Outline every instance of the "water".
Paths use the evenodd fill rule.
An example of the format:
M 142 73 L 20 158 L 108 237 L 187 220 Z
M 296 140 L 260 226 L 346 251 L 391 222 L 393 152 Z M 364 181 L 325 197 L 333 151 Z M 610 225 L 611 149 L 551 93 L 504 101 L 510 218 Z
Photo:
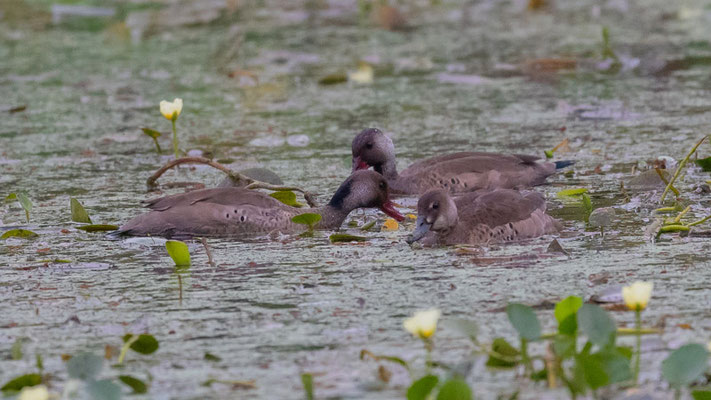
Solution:
M 11 203 L 0 209 L 3 230 L 22 225 L 41 234 L 35 241 L 9 239 L 0 243 L 0 295 L 4 318 L 0 324 L 1 382 L 33 369 L 32 353 L 42 354 L 57 391 L 66 377 L 60 356 L 88 349 L 100 354 L 106 345 L 119 346 L 122 334 L 148 332 L 159 338 L 161 349 L 152 357 L 129 355 L 126 370 L 140 378 L 152 377 L 149 398 L 293 398 L 301 395 L 300 373 L 313 373 L 318 398 L 399 398 L 409 380 L 405 371 L 393 365 L 390 385 L 379 384 L 376 361 L 359 361 L 360 349 L 422 361 L 422 347 L 401 328 L 402 320 L 416 309 L 438 306 L 446 315 L 478 320 L 484 340 L 514 333 L 501 309 L 510 301 L 537 304 L 574 294 L 587 297 L 610 285 L 641 279 L 655 282 L 654 298 L 644 316 L 645 325 L 665 327 L 661 344 L 643 353 L 645 390 L 663 390 L 658 371 L 667 349 L 689 341 L 706 342 L 709 328 L 709 245 L 706 237 L 666 237 L 655 245 L 644 239 L 643 228 L 651 222 L 654 194 L 644 194 L 639 209 L 618 212 L 604 239 L 584 227 L 577 205 L 564 203 L 554 195 L 563 188 L 588 187 L 595 207 L 624 205 L 618 184 L 659 156 L 681 157 L 708 131 L 711 103 L 706 94 L 710 66 L 700 61 L 668 74 L 660 72 L 667 61 L 711 57 L 709 13 L 705 2 L 615 1 L 600 6 L 581 1 L 558 2 L 552 11 L 529 12 L 522 1 L 407 6 L 408 31 L 388 32 L 359 17 L 356 4 L 337 2 L 314 8 L 306 5 L 245 7 L 208 25 L 151 28 L 142 41 L 132 43 L 130 30 L 113 20 L 69 20 L 52 27 L 47 2 L 1 3 L 0 36 L 0 111 L 27 104 L 26 111 L 0 113 L 0 194 L 26 190 L 35 205 L 28 225 L 20 208 Z M 309 240 L 286 236 L 273 241 L 209 241 L 218 267 L 210 267 L 201 244 L 191 244 L 193 267 L 181 274 L 182 298 L 180 302 L 178 277 L 159 239 L 108 240 L 102 234 L 78 232 L 70 221 L 69 198 L 80 199 L 96 223 L 121 223 L 141 212 L 139 201 L 163 194 L 146 192 L 145 179 L 165 161 L 138 128 L 146 126 L 169 133 L 169 123 L 158 113 L 158 101 L 178 97 L 186 102 L 178 124 L 182 147 L 207 151 L 236 170 L 258 166 L 274 170 L 286 181 L 319 193 L 322 204 L 349 174 L 351 138 L 364 127 L 377 126 L 393 136 L 401 168 L 424 156 L 466 149 L 542 154 L 567 137 L 572 151 L 556 157 L 576 160 L 573 176 L 557 175 L 541 189 L 549 198 L 551 213 L 565 220 L 560 240 L 570 256 L 546 254 L 550 236 L 519 245 L 488 247 L 477 257 L 446 249 L 412 249 L 403 241 L 413 226 L 405 224 L 398 232 L 370 232 L 367 244 L 330 245 L 326 234 Z M 510 373 L 490 373 L 478 357 L 469 378 L 478 399 L 513 393 Z M 525 60 L 568 56 L 579 60 L 576 70 L 534 76 L 516 72 Z M 445 327 L 436 334 L 437 359 L 453 362 L 467 358 L 469 343 Z M 375 67 L 373 84 L 318 85 L 327 74 L 354 71 L 362 58 Z M 624 64 L 622 72 L 599 72 L 602 25 L 610 27 L 612 46 Z M 165 175 L 160 182 L 195 181 L 214 186 L 223 176 L 200 167 Z M 565 398 L 565 393 L 520 381 L 521 398 Z M 677 186 L 688 192 L 709 175 L 693 168 Z M 229 384 L 200 385 L 208 380 L 254 380 L 257 388 L 233 391 Z M 18 337 L 29 337 L 23 360 L 9 361 L 9 348 Z M 708 214 L 708 197 L 690 193 L 693 217 Z M 308 146 L 259 146 L 283 141 L 288 135 L 307 135 Z M 632 325 L 631 313 L 613 312 L 617 322 Z M 552 311 L 539 312 L 547 328 L 552 328 Z M 206 351 L 222 358 L 218 363 L 203 359 Z M 117 2 L 126 13 L 142 12 Z M 149 3 L 135 8 L 156 9 L 161 5 Z M 69 264 L 43 262 L 54 259 L 72 260 Z M 703 144 L 699 156 L 708 156 L 708 144 Z M 384 217 L 368 211 L 365 219 Z M 160 144 L 170 150 L 167 135 Z M 107 378 L 119 373 L 106 369 Z

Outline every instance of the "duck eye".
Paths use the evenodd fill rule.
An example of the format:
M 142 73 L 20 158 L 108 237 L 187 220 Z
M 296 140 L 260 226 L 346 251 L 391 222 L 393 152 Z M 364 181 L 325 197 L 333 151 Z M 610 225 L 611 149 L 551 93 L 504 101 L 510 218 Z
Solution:
M 431 207 L 432 209 L 436 209 L 435 210 L 439 208 L 439 204 L 437 203 L 433 203 Z
M 379 187 L 382 189 L 386 189 L 387 185 L 385 181 L 382 181 L 379 183 Z
M 371 149 L 373 148 L 373 144 L 372 142 L 368 142 L 367 144 L 366 142 L 366 147 L 367 149 Z

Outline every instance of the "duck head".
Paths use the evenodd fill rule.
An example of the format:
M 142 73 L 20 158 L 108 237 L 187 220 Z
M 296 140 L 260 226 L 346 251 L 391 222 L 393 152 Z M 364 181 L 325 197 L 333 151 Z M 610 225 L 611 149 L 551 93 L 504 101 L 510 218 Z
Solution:
M 443 190 L 432 190 L 425 193 L 418 201 L 417 209 L 418 217 L 416 223 L 416 227 L 407 243 L 412 243 L 424 237 L 429 231 L 440 232 L 445 232 L 456 226 L 458 222 L 458 217 L 457 208 L 454 202 L 447 192 Z
M 352 171 L 373 167 L 376 172 L 382 174 L 383 165 L 394 160 L 395 154 L 393 141 L 377 128 L 369 128 L 364 130 L 355 137 L 352 142 Z
M 388 187 L 387 182 L 383 176 L 373 171 L 363 170 L 361 171 L 356 171 L 341 185 L 332 198 L 329 203 L 330 206 L 339 210 L 351 211 L 357 208 L 379 208 L 386 214 L 398 221 L 404 220 L 404 216 L 397 211 L 393 203 L 389 200 Z

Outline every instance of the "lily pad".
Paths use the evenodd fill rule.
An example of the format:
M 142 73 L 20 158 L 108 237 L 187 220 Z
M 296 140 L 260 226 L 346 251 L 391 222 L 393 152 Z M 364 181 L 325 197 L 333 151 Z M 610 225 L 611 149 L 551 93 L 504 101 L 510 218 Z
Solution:
M 72 221 L 82 223 L 86 223 L 91 224 L 91 220 L 88 214 L 85 209 L 79 201 L 74 198 L 70 198 L 70 205 L 71 211 Z
M 141 334 L 137 337 L 132 334 L 128 334 L 123 337 L 124 343 L 132 342 L 129 348 L 141 354 L 147 355 L 153 353 L 159 349 L 159 343 L 156 338 L 152 335 L 148 334 Z
M 678 388 L 689 384 L 701 376 L 707 368 L 709 354 L 704 346 L 697 344 L 688 344 L 679 348 L 673 352 L 662 362 L 662 374 L 667 381 L 673 386 Z
M 559 191 L 556 195 L 556 196 L 560 198 L 569 197 L 579 196 L 584 194 L 588 192 L 588 188 L 574 188 L 572 189 L 567 189 Z
M 303 204 L 298 202 L 296 199 L 297 198 L 295 193 L 291 191 L 278 191 L 270 194 L 269 196 L 274 198 L 285 204 L 290 206 L 299 208 L 304 206 Z
M 17 200 L 18 202 L 25 211 L 27 223 L 30 219 L 30 213 L 33 207 L 33 204 L 25 193 L 10 193 L 6 198 L 6 200 Z
M 142 394 L 147 393 L 148 389 L 147 385 L 141 380 L 137 378 L 127 375 L 121 375 L 117 378 L 123 383 L 128 386 L 132 389 L 134 394 Z
M 10 394 L 14 393 L 19 392 L 22 388 L 27 387 L 35 386 L 41 384 L 42 380 L 40 374 L 27 374 L 12 379 L 5 384 L 0 389 L 4 394 Z
M 13 229 L 7 231 L 0 236 L 0 239 L 6 239 L 11 237 L 30 238 L 34 238 L 39 236 L 38 234 L 32 231 L 23 229 Z
M 114 231 L 116 230 L 120 227 L 116 225 L 106 224 L 92 224 L 88 225 L 78 226 L 77 229 L 83 230 L 87 232 L 95 232 L 110 231 Z
M 426 400 L 429 396 L 432 391 L 436 386 L 439 380 L 437 376 L 431 375 L 427 375 L 415 381 L 408 389 L 407 394 L 407 400 Z
M 367 238 L 366 237 L 347 234 L 333 234 L 329 236 L 331 243 L 348 242 L 363 242 L 367 240 Z
M 191 263 L 189 250 L 187 244 L 181 241 L 170 240 L 166 242 L 166 249 L 169 255 L 173 260 L 176 266 L 189 266 Z
M 320 214 L 312 213 L 305 213 L 294 216 L 291 220 L 297 224 L 301 224 L 309 226 L 309 228 L 313 228 L 314 225 L 320 221 L 321 221 L 322 217 Z

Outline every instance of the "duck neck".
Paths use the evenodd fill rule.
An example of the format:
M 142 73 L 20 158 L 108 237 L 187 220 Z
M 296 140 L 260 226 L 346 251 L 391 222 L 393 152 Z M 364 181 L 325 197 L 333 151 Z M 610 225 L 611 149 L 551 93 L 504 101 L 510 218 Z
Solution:
M 329 204 L 324 206 L 312 209 L 311 212 L 316 213 L 321 215 L 322 219 L 317 225 L 318 228 L 323 229 L 332 229 L 340 227 L 350 212 L 334 206 Z
M 374 168 L 376 172 L 377 172 L 384 176 L 388 181 L 395 180 L 399 178 L 399 173 L 398 175 L 396 164 L 394 159 L 388 159 L 386 162 Z

